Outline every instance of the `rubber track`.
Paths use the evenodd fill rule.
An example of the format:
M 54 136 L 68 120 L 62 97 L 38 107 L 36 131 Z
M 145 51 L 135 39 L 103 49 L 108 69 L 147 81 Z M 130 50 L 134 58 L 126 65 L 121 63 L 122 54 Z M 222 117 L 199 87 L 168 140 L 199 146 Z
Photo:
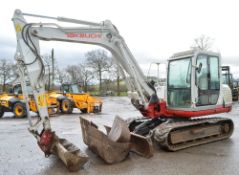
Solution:
M 217 118 L 213 118 L 193 119 L 189 120 L 177 121 L 172 120 L 168 122 L 166 122 L 160 125 L 154 129 L 153 139 L 158 143 L 160 147 L 164 148 L 170 151 L 175 151 L 198 145 L 204 144 L 229 138 L 232 135 L 233 131 L 233 123 L 231 119 L 227 118 Z M 222 130 L 220 134 L 201 138 L 183 142 L 176 144 L 172 144 L 170 141 L 170 133 L 174 131 L 179 131 L 183 130 L 184 131 L 188 129 L 190 130 L 191 129 L 218 125 L 222 126 L 226 123 L 230 124 L 229 125 L 229 131 L 226 133 Z

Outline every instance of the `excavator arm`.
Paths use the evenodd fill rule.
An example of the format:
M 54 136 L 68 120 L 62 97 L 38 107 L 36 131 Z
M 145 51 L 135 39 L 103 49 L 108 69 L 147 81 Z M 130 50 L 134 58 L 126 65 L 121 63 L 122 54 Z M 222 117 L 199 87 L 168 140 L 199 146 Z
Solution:
M 59 18 L 48 17 L 22 13 L 18 10 L 16 10 L 13 19 L 18 38 L 17 55 L 23 58 L 26 66 L 27 63 L 27 69 L 32 73 L 31 77 L 33 77 L 35 81 L 31 81 L 36 88 L 41 87 L 44 82 L 44 67 L 43 62 L 40 56 L 39 40 L 53 41 L 57 41 L 74 42 L 95 45 L 101 46 L 105 48 L 111 52 L 122 72 L 130 81 L 127 81 L 130 92 L 132 99 L 136 100 L 142 105 L 146 106 L 150 99 L 155 93 L 154 89 L 149 85 L 143 73 L 135 59 L 124 41 L 123 37 L 119 33 L 115 26 L 111 22 L 107 20 L 100 23 L 95 23 L 66 18 L 58 17 Z M 79 27 L 62 27 L 56 24 L 52 23 L 27 23 L 23 17 L 24 15 L 29 16 L 42 17 L 49 18 L 77 25 L 82 25 Z M 32 65 L 26 62 L 31 62 L 32 60 Z

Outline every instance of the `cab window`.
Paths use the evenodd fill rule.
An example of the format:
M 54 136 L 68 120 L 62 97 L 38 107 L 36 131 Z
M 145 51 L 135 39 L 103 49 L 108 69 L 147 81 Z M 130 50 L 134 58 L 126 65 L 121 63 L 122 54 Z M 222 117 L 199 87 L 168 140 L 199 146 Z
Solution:
M 186 58 L 175 60 L 170 61 L 169 63 L 168 78 L 167 77 L 168 83 L 168 96 L 167 94 L 168 100 L 168 106 L 172 108 L 189 108 L 191 105 L 191 57 L 190 58 Z

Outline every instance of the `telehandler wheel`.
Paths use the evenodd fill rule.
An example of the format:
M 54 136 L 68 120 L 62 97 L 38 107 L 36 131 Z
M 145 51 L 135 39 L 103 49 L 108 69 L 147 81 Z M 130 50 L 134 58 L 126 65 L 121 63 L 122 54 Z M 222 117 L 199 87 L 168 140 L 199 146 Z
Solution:
M 22 118 L 26 117 L 26 109 L 25 105 L 21 102 L 16 102 L 14 105 L 13 110 L 14 116 L 17 118 Z
M 4 114 L 4 111 L 2 107 L 0 107 L 0 117 L 1 119 Z
M 61 111 L 62 113 L 71 114 L 73 110 L 73 105 L 71 101 L 72 100 L 67 99 L 63 99 L 65 100 L 62 100 L 61 107 Z

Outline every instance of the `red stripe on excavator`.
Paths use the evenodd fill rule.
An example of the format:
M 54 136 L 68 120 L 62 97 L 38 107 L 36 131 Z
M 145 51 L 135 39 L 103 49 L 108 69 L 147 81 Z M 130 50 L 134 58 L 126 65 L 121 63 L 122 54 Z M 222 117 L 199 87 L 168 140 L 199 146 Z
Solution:
M 226 107 L 220 106 L 222 107 L 218 107 L 214 109 L 201 110 L 197 111 L 188 111 L 172 110 L 167 110 L 167 113 L 173 117 L 185 117 L 189 118 L 192 117 L 196 117 L 215 114 L 227 112 L 229 112 L 231 111 L 231 105 L 230 107 Z
M 232 107 L 230 106 L 226 107 L 220 106 L 213 109 L 209 109 L 196 111 L 192 111 L 176 110 L 167 109 L 166 104 L 166 102 L 159 102 L 161 103 L 157 103 L 149 104 L 147 109 L 145 110 L 141 110 L 141 113 L 146 117 L 152 118 L 165 117 L 182 117 L 187 118 L 204 116 L 209 115 L 221 113 L 228 112 L 230 112 Z

